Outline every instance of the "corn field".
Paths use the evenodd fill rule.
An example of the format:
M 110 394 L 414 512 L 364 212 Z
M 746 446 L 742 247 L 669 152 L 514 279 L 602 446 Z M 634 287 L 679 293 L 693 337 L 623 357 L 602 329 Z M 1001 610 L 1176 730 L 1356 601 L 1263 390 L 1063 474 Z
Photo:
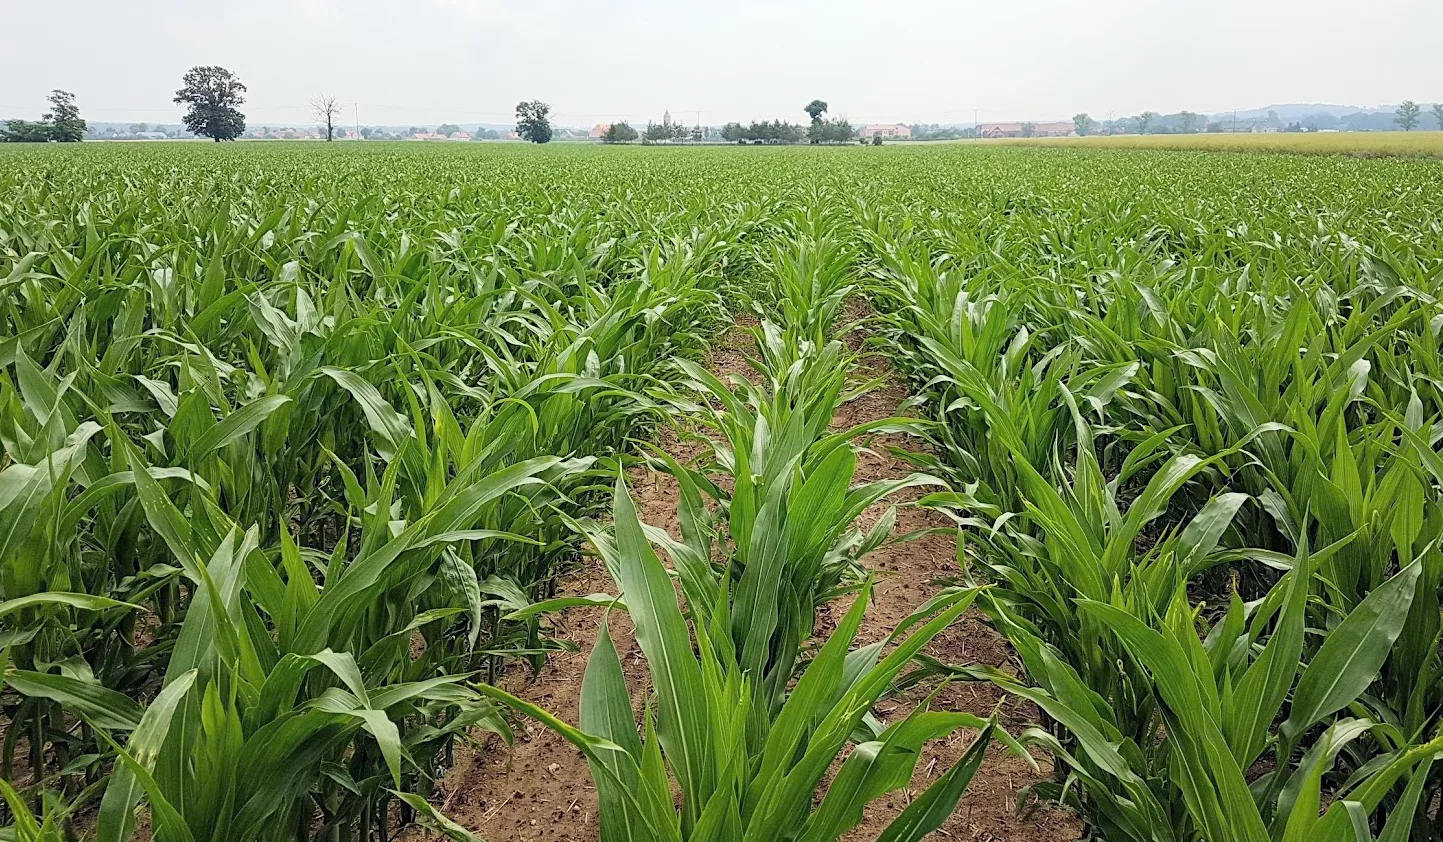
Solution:
M 1050 761 L 1051 776 L 1024 795 L 1075 811 L 1088 838 L 1113 842 L 1425 841 L 1443 836 L 1443 507 L 1443 166 L 1429 161 L 1004 147 L 671 150 L 405 144 L 91 145 L 0 150 L 0 841 L 388 840 L 418 824 L 440 839 L 475 840 L 432 796 L 461 741 L 503 750 L 521 721 L 550 728 L 580 749 L 597 789 L 603 842 L 830 842 L 856 828 L 867 804 L 914 781 L 923 745 L 960 737 L 968 747 L 877 838 L 922 840 L 958 810 L 989 749 Z M 943 590 L 877 642 L 857 638 L 876 583 L 868 553 L 897 540 L 896 510 L 927 506 L 955 522 L 956 571 Z M 609 628 L 590 654 L 574 723 L 501 687 L 556 652 L 555 618 L 581 604 L 628 615 L 646 664 L 645 703 L 637 711 Z M 991 682 L 1035 710 L 1036 725 L 1013 734 L 998 720 L 930 705 L 889 721 L 878 706 L 906 685 Z M 925 650 L 965 615 L 983 617 L 1015 652 L 1010 670 L 941 662 Z M 849 427 L 834 424 L 839 408 L 873 388 L 871 358 L 887 358 L 913 390 L 906 414 Z M 640 521 L 626 479 L 636 469 L 663 472 L 677 483 L 676 534 Z M 716 375 L 702 360 L 739 313 L 755 315 L 749 377 Z M 856 461 L 880 433 L 904 438 L 911 477 L 859 482 Z M 614 588 L 581 598 L 557 587 L 584 554 L 600 559 Z M 696 443 L 697 458 L 680 461 L 652 444 L 668 426 Z

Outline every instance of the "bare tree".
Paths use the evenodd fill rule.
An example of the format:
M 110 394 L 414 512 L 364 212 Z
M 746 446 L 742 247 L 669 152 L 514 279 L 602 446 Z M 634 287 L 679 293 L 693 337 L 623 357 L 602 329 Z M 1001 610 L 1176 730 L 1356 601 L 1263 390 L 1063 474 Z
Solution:
M 329 141 L 333 140 L 335 132 L 334 125 L 336 118 L 342 114 L 342 106 L 337 97 L 330 95 L 323 95 L 313 98 L 310 102 L 314 116 L 318 123 L 323 123 L 325 130 L 325 139 Z

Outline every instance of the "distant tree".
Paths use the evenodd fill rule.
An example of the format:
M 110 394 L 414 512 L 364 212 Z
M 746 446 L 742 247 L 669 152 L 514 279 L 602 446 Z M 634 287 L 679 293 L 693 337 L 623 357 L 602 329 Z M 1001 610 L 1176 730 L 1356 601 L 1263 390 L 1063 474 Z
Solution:
M 825 133 L 822 116 L 828 109 L 828 104 L 824 101 L 814 98 L 804 109 L 811 119 L 808 137 L 812 143 L 823 142 Z
M 1029 138 L 1034 136 L 1036 132 L 1034 123 L 1029 122 L 1024 122 L 1021 126 L 1021 136 L 1025 138 Z
M 773 139 L 785 143 L 799 143 L 804 137 L 804 131 L 801 126 L 784 122 L 784 121 L 777 120 L 773 122 L 772 131 Z
M 1396 109 L 1394 121 L 1406 132 L 1412 130 L 1418 126 L 1421 108 L 1418 104 L 1411 100 L 1406 100 Z
M 1431 114 L 1437 123 L 1440 130 L 1443 130 L 1443 103 L 1437 103 L 1432 106 L 1431 110 Z
M 880 134 L 873 134 L 871 141 L 871 145 L 876 146 L 883 146 L 883 136 Z
M 458 125 L 447 123 L 441 125 L 436 129 L 436 133 L 449 137 L 454 134 L 463 130 Z
M 1181 111 L 1178 116 L 1179 130 L 1183 133 L 1188 134 L 1195 133 L 1200 115 L 1187 111 Z
M 130 124 L 129 129 L 132 134 L 139 134 L 148 131 L 148 123 L 140 123 Z
M 1089 114 L 1084 112 L 1075 115 L 1072 119 L 1076 133 L 1080 136 L 1086 136 L 1091 133 L 1096 124 Z
M 729 122 L 722 127 L 722 138 L 729 142 L 742 142 L 746 136 L 746 127 L 742 126 L 739 122 Z
M 1157 112 L 1151 111 L 1146 111 L 1133 118 L 1138 134 L 1147 134 L 1150 126 L 1160 116 Z
M 51 139 L 58 142 L 81 142 L 86 132 L 86 121 L 80 117 L 74 94 L 56 88 L 48 97 L 52 107 L 50 111 L 42 116 L 42 122 L 51 125 Z
M 671 126 L 671 139 L 682 141 L 689 139 L 692 133 L 690 129 L 680 122 L 674 122 Z
M 516 108 L 516 130 L 522 139 L 541 144 L 549 142 L 552 138 L 552 130 L 549 120 L 550 105 L 537 100 L 519 103 Z
M 620 121 L 610 125 L 603 136 L 603 141 L 607 143 L 622 143 L 636 140 L 639 135 L 636 129 L 632 127 L 626 121 Z
M 178 104 L 185 104 L 190 107 L 182 120 L 188 129 L 197 135 L 211 138 L 215 141 L 233 140 L 245 131 L 245 116 L 235 107 L 244 102 L 245 85 L 231 72 L 219 66 L 196 66 L 183 76 L 183 87 L 177 91 L 173 101 Z
M 371 139 L 377 132 L 370 127 L 362 127 L 359 132 L 360 137 L 363 139 Z
M 0 141 L 30 143 L 57 142 L 81 142 L 87 132 L 87 123 L 80 116 L 71 93 L 56 89 L 47 97 L 52 106 L 51 110 L 43 115 L 41 121 L 9 120 L 0 132 Z
M 645 130 L 642 134 L 642 137 L 645 141 L 653 143 L 662 141 L 670 138 L 670 127 L 663 123 L 654 123 L 649 121 Z
M 342 112 L 342 105 L 334 95 L 322 95 L 309 100 L 315 120 L 322 126 L 324 140 L 330 141 L 334 139 L 336 132 L 334 125 L 335 120 Z
M 5 129 L 0 132 L 0 141 L 18 143 L 42 143 L 49 142 L 53 139 L 52 132 L 53 127 L 47 122 L 16 120 L 8 120 L 5 125 Z
M 854 138 L 856 133 L 854 127 L 844 118 L 837 118 L 830 120 L 824 120 L 812 125 L 809 130 L 808 135 L 812 142 L 839 143 L 851 142 Z

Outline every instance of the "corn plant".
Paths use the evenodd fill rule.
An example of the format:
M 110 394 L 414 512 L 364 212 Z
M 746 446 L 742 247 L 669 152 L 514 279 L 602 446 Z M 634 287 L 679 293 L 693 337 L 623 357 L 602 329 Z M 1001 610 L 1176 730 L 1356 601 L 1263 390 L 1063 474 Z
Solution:
M 639 737 L 620 663 L 606 627 L 587 664 L 579 725 L 573 727 L 538 707 L 492 686 L 478 689 L 551 727 L 587 755 L 600 797 L 603 840 L 714 840 L 779 839 L 834 840 L 861 821 L 865 803 L 908 782 L 925 743 L 964 727 L 981 729 L 965 756 L 914 799 L 880 837 L 887 840 L 917 840 L 941 825 L 965 790 L 993 736 L 1011 743 L 991 722 L 966 713 L 918 710 L 891 726 L 881 727 L 849 751 L 818 806 L 813 795 L 855 731 L 868 728 L 869 710 L 923 646 L 953 622 L 974 602 L 978 589 L 955 589 L 903 622 L 889 639 L 849 652 L 868 603 L 871 582 L 866 583 L 841 624 L 797 678 L 774 715 L 765 716 L 760 734 L 751 734 L 753 695 L 750 685 L 761 673 L 743 661 L 731 625 L 743 597 L 722 577 L 705 592 L 689 591 L 687 614 L 679 607 L 669 573 L 655 554 L 623 481 L 618 477 L 613 515 L 615 533 L 610 564 L 650 669 L 656 710 L 648 702 Z M 705 613 L 690 603 L 697 595 L 709 601 Z M 671 788 L 674 777 L 681 793 L 679 808 Z

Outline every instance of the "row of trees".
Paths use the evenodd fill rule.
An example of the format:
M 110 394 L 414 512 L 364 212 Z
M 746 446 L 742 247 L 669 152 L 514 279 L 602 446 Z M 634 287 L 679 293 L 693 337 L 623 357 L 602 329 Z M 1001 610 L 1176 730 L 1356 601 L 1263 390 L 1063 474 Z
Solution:
M 825 119 L 828 103 L 820 100 L 814 100 L 803 109 L 812 118 L 809 126 L 798 125 L 778 119 L 770 121 L 752 121 L 748 126 L 738 122 L 727 123 L 721 130 L 721 138 L 727 142 L 795 144 L 804 142 L 819 143 L 847 143 L 855 140 L 856 130 L 845 118 Z M 691 139 L 698 140 L 710 135 L 711 130 L 700 127 L 687 127 L 684 123 L 671 121 L 669 114 L 661 123 L 649 122 L 644 130 L 639 130 L 625 121 L 617 121 L 609 125 L 601 138 L 604 143 L 626 143 L 640 139 L 644 144 Z
M 1132 132 L 1139 134 L 1217 132 L 1236 130 L 1241 121 L 1210 121 L 1203 115 L 1185 111 L 1170 115 L 1162 115 L 1154 111 L 1146 111 L 1137 115 L 1116 120 L 1099 122 L 1086 113 L 1079 113 L 1072 118 L 1075 130 L 1079 136 L 1102 133 L 1111 134 Z M 1294 131 L 1317 130 L 1321 128 L 1374 129 L 1380 128 L 1377 119 L 1365 124 L 1324 113 L 1290 124 L 1285 129 L 1276 112 L 1269 112 L 1268 118 L 1247 122 L 1250 126 L 1255 122 L 1274 129 Z M 1422 121 L 1422 107 L 1411 100 L 1406 100 L 1395 110 L 1392 122 L 1404 131 L 1418 129 Z M 1443 131 L 1443 102 L 1432 106 L 1429 113 L 1439 129 Z M 1027 137 L 1029 124 L 1023 124 L 1023 135 Z
M 1165 133 L 1196 133 L 1209 124 L 1205 115 L 1184 111 L 1166 117 L 1154 111 L 1145 111 L 1140 114 L 1118 120 L 1099 122 L 1085 112 L 1074 115 L 1072 119 L 1076 133 L 1081 137 L 1099 133 L 1110 134 L 1133 132 L 1140 134 L 1152 133 L 1165 125 Z M 1026 135 L 1027 123 L 1023 126 Z
M 87 126 L 86 122 L 80 115 L 74 94 L 56 88 L 47 98 L 51 105 L 51 110 L 43 115 L 41 120 L 37 122 L 18 120 L 7 121 L 4 129 L 0 131 L 0 142 L 80 142 L 84 137 Z
M 188 106 L 183 122 L 191 133 L 218 141 L 235 139 L 245 131 L 245 116 L 236 107 L 244 102 L 245 85 L 231 72 L 220 66 L 196 66 L 186 73 L 173 101 Z M 810 116 L 810 125 L 805 127 L 780 120 L 727 123 L 721 135 L 728 142 L 745 143 L 847 143 L 857 134 L 846 118 L 825 119 L 829 104 L 816 98 L 802 109 Z M 0 132 L 0 142 L 79 142 L 87 131 L 73 93 L 57 89 L 47 97 L 52 107 L 38 122 L 11 119 Z M 1222 131 L 1225 123 L 1209 123 L 1205 116 L 1187 111 L 1165 117 L 1154 111 L 1146 111 L 1132 117 L 1100 123 L 1084 111 L 1071 118 L 1078 136 L 1131 130 L 1146 135 L 1158 127 L 1168 133 L 1194 133 L 1200 130 Z M 701 133 L 668 119 L 659 124 L 650 122 L 642 134 L 623 120 L 611 125 L 602 139 L 607 142 L 683 140 Z M 549 104 L 537 100 L 520 102 L 516 108 L 516 130 L 520 137 L 533 143 L 547 143 L 553 138 Z M 323 95 L 311 100 L 312 110 L 326 140 L 334 140 L 343 106 L 335 95 Z M 1406 132 L 1417 129 L 1422 119 L 1422 106 L 1407 99 L 1396 110 L 1393 122 Z M 1430 115 L 1443 131 L 1443 102 L 1432 105 Z M 452 124 L 443 124 L 437 132 L 448 136 L 461 130 Z M 1023 123 L 1022 136 L 1031 136 L 1031 123 Z M 1296 122 L 1289 130 L 1309 128 Z M 1270 122 L 1277 123 L 1275 113 L 1270 112 Z
M 738 122 L 727 123 L 722 130 L 722 138 L 730 142 L 755 142 L 800 143 L 807 133 L 804 127 L 777 119 L 772 121 L 754 121 L 745 126 Z
M 1405 100 L 1395 112 L 1394 122 L 1405 131 L 1411 131 L 1419 126 L 1422 107 L 1412 100 Z M 1437 124 L 1439 130 L 1443 130 L 1443 103 L 1435 103 L 1430 110 L 1430 114 Z
M 644 143 L 655 143 L 669 141 L 684 141 L 690 139 L 699 139 L 700 134 L 687 127 L 684 123 L 670 121 L 669 117 L 659 124 L 650 121 L 641 136 Z
M 219 141 L 235 139 L 244 131 L 245 119 L 235 106 L 244 102 L 245 86 L 230 72 L 218 66 L 197 66 L 184 75 L 182 88 L 176 92 L 174 102 L 188 106 L 183 122 L 192 133 Z M 56 89 L 47 97 L 52 107 L 39 121 L 9 120 L 0 132 L 0 142 L 80 142 L 86 133 L 87 122 L 81 117 L 74 93 Z

